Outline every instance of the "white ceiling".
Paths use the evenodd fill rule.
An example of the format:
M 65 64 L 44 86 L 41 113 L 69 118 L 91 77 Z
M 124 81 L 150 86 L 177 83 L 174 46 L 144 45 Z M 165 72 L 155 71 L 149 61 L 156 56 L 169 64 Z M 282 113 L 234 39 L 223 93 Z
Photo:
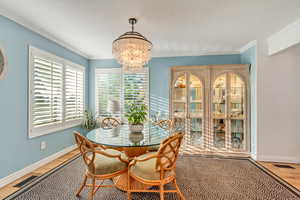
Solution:
M 0 14 L 8 17 L 77 52 L 89 58 L 112 58 L 111 49 L 112 41 L 120 35 L 130 29 L 128 18 L 134 16 L 139 20 L 135 30 L 146 36 L 154 44 L 153 56 L 172 56 L 197 55 L 219 53 L 236 53 L 243 45 L 255 39 L 268 36 L 300 18 L 300 0 L 294 0 L 171 0 L 49 0 L 0 0 Z

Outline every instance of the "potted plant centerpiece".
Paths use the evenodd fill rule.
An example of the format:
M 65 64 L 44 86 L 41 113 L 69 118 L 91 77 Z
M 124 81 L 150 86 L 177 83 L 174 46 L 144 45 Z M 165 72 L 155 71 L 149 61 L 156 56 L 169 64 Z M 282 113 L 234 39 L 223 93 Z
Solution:
M 132 133 L 140 133 L 143 131 L 144 127 L 144 123 L 147 119 L 147 106 L 144 104 L 131 104 L 129 108 L 129 110 L 125 116 L 127 117 L 129 125 L 129 128 Z

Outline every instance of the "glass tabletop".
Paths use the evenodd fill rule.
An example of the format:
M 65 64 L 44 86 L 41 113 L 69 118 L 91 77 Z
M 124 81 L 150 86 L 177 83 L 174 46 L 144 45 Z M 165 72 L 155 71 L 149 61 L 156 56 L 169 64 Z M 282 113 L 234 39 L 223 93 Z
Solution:
M 169 136 L 170 132 L 161 128 L 158 126 L 150 124 L 146 124 L 142 133 L 130 133 L 129 126 L 125 124 L 126 125 L 120 125 L 119 127 L 110 129 L 98 128 L 88 132 L 87 137 L 89 140 L 95 143 L 107 146 L 116 147 L 142 147 L 159 145 L 163 140 Z

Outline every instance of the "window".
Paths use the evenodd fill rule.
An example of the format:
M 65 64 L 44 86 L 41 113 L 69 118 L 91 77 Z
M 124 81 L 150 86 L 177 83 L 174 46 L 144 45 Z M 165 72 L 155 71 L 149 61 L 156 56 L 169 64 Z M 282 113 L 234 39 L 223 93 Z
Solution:
M 124 107 L 124 114 L 125 112 L 126 114 L 129 109 L 130 104 L 134 103 L 139 104 L 144 104 L 148 105 L 148 68 L 145 68 L 143 71 L 132 74 L 124 74 L 123 76 L 123 80 L 124 86 L 123 84 L 124 100 L 124 104 L 123 109 Z
M 122 81 L 121 80 L 122 78 L 120 69 L 97 69 L 95 74 L 96 88 L 96 97 L 95 101 L 96 107 L 96 114 L 105 117 L 109 116 L 113 114 L 114 116 L 115 117 L 120 118 L 121 116 L 121 85 Z
M 84 110 L 84 70 L 77 67 L 67 65 L 65 71 L 65 119 L 66 121 L 70 121 L 82 118 Z
M 33 47 L 30 47 L 29 52 L 29 137 L 31 138 L 46 134 L 81 124 L 81 122 L 84 110 L 84 67 L 78 65 L 56 56 Z
M 111 69 L 96 69 L 95 77 L 96 83 L 96 93 L 95 97 L 96 109 L 97 114 L 102 117 L 111 116 L 119 118 L 122 118 L 127 111 L 131 103 L 143 103 L 148 105 L 148 68 L 144 68 L 142 71 L 135 73 L 122 73 L 122 70 L 119 68 L 113 68 Z

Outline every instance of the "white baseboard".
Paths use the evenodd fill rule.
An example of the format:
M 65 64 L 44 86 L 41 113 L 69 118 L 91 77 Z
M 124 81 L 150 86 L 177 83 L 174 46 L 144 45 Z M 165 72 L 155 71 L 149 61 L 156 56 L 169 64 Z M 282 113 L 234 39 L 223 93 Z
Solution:
M 77 147 L 76 143 L 75 145 L 70 146 L 60 151 L 45 158 L 26 167 L 7 176 L 1 179 L 0 180 L 0 188 L 8 184 L 25 175 L 46 164 L 69 152 L 73 150 Z
M 273 156 L 263 155 L 259 155 L 258 157 L 257 155 L 257 160 L 260 161 L 276 162 L 291 163 L 300 163 L 300 157 L 293 157 L 277 156 Z
M 257 155 L 256 154 L 252 154 L 250 155 L 253 160 L 257 161 Z

